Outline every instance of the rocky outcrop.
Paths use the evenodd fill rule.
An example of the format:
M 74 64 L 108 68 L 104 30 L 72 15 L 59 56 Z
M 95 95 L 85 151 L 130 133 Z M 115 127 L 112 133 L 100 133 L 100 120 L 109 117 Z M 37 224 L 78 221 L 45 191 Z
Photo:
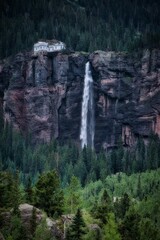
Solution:
M 95 146 L 97 150 L 103 147 L 107 149 L 116 146 L 118 140 L 122 138 L 124 146 L 129 146 L 133 145 L 139 135 L 147 138 L 153 132 L 160 135 L 160 50 L 147 51 L 147 50 L 142 53 L 130 55 L 125 53 L 105 52 L 97 51 L 89 55 L 80 53 L 69 53 L 71 54 L 60 53 L 53 55 L 42 55 L 34 56 L 30 53 L 21 53 L 0 63 L 0 106 L 3 110 L 4 118 L 10 122 L 17 129 L 26 134 L 30 131 L 34 143 L 49 142 L 53 137 L 63 142 L 69 139 L 74 139 L 79 145 L 79 141 L 81 118 L 81 109 L 85 69 L 85 65 L 88 60 L 90 61 L 94 80 L 95 116 Z
M 33 214 L 33 210 L 34 206 L 30 205 L 31 204 L 23 203 L 25 204 L 20 204 L 19 207 L 20 214 L 22 222 L 27 228 L 30 227 L 31 219 Z M 36 222 L 38 224 L 40 223 L 45 216 L 44 214 L 40 209 L 36 208 L 35 207 Z
M 45 215 L 40 209 L 36 208 L 35 207 L 36 211 L 36 222 L 37 226 L 39 224 L 45 219 L 47 228 L 50 230 L 52 236 L 59 239 L 63 239 L 63 234 L 62 229 L 61 231 L 58 225 L 58 222 L 53 220 L 52 219 L 45 216 Z M 29 231 L 27 232 L 31 232 L 30 227 L 31 229 L 31 221 L 33 213 L 33 208 L 35 208 L 31 205 L 26 203 L 25 204 L 21 204 L 19 207 L 21 217 L 22 221 L 22 222 L 27 230 Z
M 96 121 L 95 140 L 96 147 L 99 148 L 103 145 L 106 148 L 112 147 L 116 146 L 118 140 L 122 137 L 123 144 L 127 146 L 133 145 L 139 135 L 146 138 L 152 133 L 156 133 L 160 135 L 160 56 L 160 50 L 154 50 L 151 52 L 147 50 L 139 55 L 131 55 L 123 53 L 105 52 L 97 51 L 90 55 L 90 60 L 92 64 L 93 75 L 95 82 Z
M 67 139 L 79 139 L 79 132 L 81 117 L 81 105 L 83 86 L 83 81 L 85 68 L 85 64 L 87 60 L 87 55 L 78 53 L 70 54 L 59 54 L 51 56 L 40 54 L 36 57 L 31 55 L 31 53 L 24 54 L 17 54 L 14 59 L 9 59 L 1 65 L 0 79 L 1 85 L 0 84 L 2 94 L 4 115 L 5 120 L 11 122 L 13 126 L 24 134 L 31 133 L 34 144 L 35 143 L 49 142 L 52 138 L 55 138 L 64 141 Z M 5 81 L 6 86 L 3 85 Z
M 27 239 L 29 239 L 31 238 L 32 228 L 31 223 L 32 225 L 33 217 L 34 219 L 36 226 L 37 226 L 42 223 L 42 220 L 50 232 L 53 237 L 53 238 L 62 240 L 64 239 L 64 235 L 63 231 L 64 230 L 59 228 L 59 221 L 61 221 L 61 219 L 59 220 L 54 220 L 50 218 L 46 217 L 46 216 L 43 211 L 37 208 L 36 208 L 32 205 L 25 203 L 19 205 L 20 218 L 21 218 L 22 225 L 24 228 L 27 235 Z M 11 216 L 12 210 L 9 212 L 4 212 L 3 215 L 3 225 L 6 226 L 10 226 Z M 1 233 L 0 234 L 0 240 L 2 239 L 3 240 L 3 237 Z M 34 214 L 36 214 L 33 216 L 33 208 L 35 212 Z

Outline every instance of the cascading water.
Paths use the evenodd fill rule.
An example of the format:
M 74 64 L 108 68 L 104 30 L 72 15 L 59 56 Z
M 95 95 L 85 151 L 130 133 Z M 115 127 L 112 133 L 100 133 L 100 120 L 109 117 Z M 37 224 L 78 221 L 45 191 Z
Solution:
M 83 95 L 82 107 L 81 122 L 81 130 L 80 137 L 82 149 L 84 146 L 88 146 L 92 148 L 93 150 L 94 146 L 94 106 L 93 87 L 93 80 L 90 68 L 90 63 L 88 62 L 86 63 L 85 72 L 84 86 Z

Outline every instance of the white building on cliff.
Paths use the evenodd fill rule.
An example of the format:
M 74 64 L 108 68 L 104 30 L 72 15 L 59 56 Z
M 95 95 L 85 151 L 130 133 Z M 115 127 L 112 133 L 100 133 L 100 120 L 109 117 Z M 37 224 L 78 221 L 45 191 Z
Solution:
M 66 49 L 66 45 L 62 42 L 61 41 L 53 40 L 47 41 L 49 40 L 41 40 L 43 41 L 38 41 L 38 42 L 34 44 L 34 54 L 36 54 L 46 52 L 56 52 Z

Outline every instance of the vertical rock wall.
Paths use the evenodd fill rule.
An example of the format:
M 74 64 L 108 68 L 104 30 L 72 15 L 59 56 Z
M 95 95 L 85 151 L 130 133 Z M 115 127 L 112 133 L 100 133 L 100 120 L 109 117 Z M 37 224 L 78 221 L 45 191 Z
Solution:
M 3 102 L 4 116 L 5 120 L 11 122 L 15 128 L 26 134 L 27 132 L 31 133 L 32 137 L 34 143 L 49 142 L 53 137 L 63 141 L 67 139 L 79 139 L 81 111 L 81 106 L 84 74 L 87 57 L 86 55 L 74 54 L 69 55 L 63 54 L 57 54 L 52 56 L 44 55 L 40 55 L 36 57 L 29 54 L 18 54 L 12 59 L 7 59 L 6 62 L 1 63 L 1 70 L 0 77 L 2 85 L 1 87 Z M 4 86 L 3 82 L 8 83 Z
M 95 142 L 96 148 L 100 149 L 102 145 L 103 147 L 108 148 L 116 146 L 118 140 L 121 138 L 124 145 L 129 146 L 134 144 L 138 136 L 141 136 L 146 139 L 152 133 L 156 133 L 160 135 L 159 127 L 160 123 L 159 118 L 160 120 L 160 50 L 147 51 L 147 50 L 142 53 L 130 55 L 125 53 L 105 52 L 97 51 L 90 55 L 90 59 L 95 82 L 96 93 L 96 123 Z
M 95 117 L 95 146 L 98 151 L 102 147 L 106 148 L 115 147 L 119 138 L 123 139 L 123 145 L 130 146 L 135 143 L 137 137 L 140 135 L 146 138 L 153 132 L 160 135 L 160 49 L 131 55 L 123 53 L 107 52 L 97 51 L 89 55 L 78 53 L 64 54 L 60 53 L 53 55 L 40 55 L 36 57 L 29 53 L 20 53 L 13 57 L 0 62 L 0 106 L 6 120 L 12 123 L 15 128 L 26 134 L 29 132 L 32 134 L 33 143 L 49 142 L 53 137 L 64 142 L 68 139 L 72 139 L 79 143 L 80 128 L 81 120 L 81 109 L 85 70 L 85 65 L 89 58 L 91 64 L 94 83 Z

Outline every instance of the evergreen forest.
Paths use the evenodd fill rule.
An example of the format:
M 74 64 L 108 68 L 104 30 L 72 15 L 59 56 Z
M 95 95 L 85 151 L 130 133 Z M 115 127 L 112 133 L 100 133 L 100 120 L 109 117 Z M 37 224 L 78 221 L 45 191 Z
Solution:
M 54 140 L 48 144 L 44 144 L 33 147 L 31 143 L 31 136 L 24 137 L 19 133 L 12 129 L 12 126 L 8 124 L 3 125 L 3 121 L 1 119 L 0 140 L 0 231 L 7 240 L 18 240 L 23 239 L 40 240 L 46 240 L 58 239 L 53 237 L 47 227 L 45 221 L 37 224 L 35 215 L 36 207 L 44 211 L 46 215 L 57 221 L 62 232 L 64 231 L 61 219 L 62 214 L 74 216 L 72 222 L 65 230 L 65 239 L 108 240 L 112 239 L 123 240 L 160 240 L 160 175 L 160 140 L 157 135 L 151 135 L 149 144 L 146 146 L 141 138 L 137 141 L 137 145 L 132 149 L 124 148 L 119 140 L 119 146 L 106 154 L 103 150 L 97 153 L 87 148 L 81 150 L 71 141 L 65 145 L 61 145 Z M 31 228 L 28 230 L 24 225 L 20 216 L 19 204 L 28 203 L 34 206 L 31 220 Z M 5 212 L 11 212 L 10 221 L 6 224 Z
M 40 39 L 56 39 L 65 42 L 68 48 L 77 51 L 83 51 L 90 52 L 96 50 L 131 51 L 133 51 L 144 48 L 154 48 L 159 47 L 160 41 L 160 22 L 159 13 L 160 7 L 159 0 L 120 0 L 122 1 L 114 0 L 43 0 L 4 0 L 0 2 L 0 59 L 24 50 L 32 50 L 33 44 Z
M 53 221 L 66 240 L 160 240 L 160 139 L 158 135 L 152 133 L 147 139 L 148 144 L 138 135 L 136 145 L 130 147 L 123 146 L 121 138 L 115 148 L 106 152 L 102 148 L 98 153 L 87 147 L 81 149 L 71 140 L 62 144 L 54 139 L 49 143 L 33 145 L 31 133 L 25 136 L 13 129 L 12 124 L 3 121 L 1 111 L 0 116 L 0 240 L 58 240 L 63 239 L 52 235 L 46 221 Z M 138 52 L 145 48 L 151 49 L 160 47 L 160 4 L 158 0 L 48 0 L 0 0 L 0 60 L 22 51 L 31 51 L 34 43 L 41 39 L 56 39 L 64 42 L 69 50 L 74 51 L 91 52 L 97 50 L 111 51 Z M 29 225 L 25 224 L 20 211 L 21 204 L 30 204 L 32 208 L 32 214 L 29 219 Z M 70 224 L 65 225 L 62 219 L 65 215 L 71 218 Z M 41 210 L 43 217 L 38 223 L 37 216 Z

